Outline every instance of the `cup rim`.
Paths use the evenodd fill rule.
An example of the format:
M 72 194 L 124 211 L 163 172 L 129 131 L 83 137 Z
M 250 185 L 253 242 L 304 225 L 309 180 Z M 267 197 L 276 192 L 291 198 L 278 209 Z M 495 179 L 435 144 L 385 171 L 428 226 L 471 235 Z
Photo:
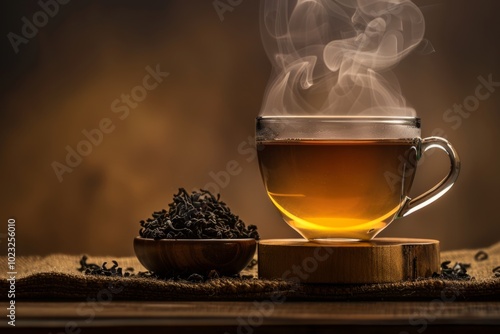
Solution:
M 418 128 L 421 121 L 419 117 L 415 116 L 344 116 L 337 116 L 315 115 L 303 115 L 299 116 L 291 115 L 281 115 L 279 116 L 259 116 L 255 119 L 258 121 L 284 121 L 319 122 L 351 123 L 382 123 L 389 124 L 412 125 L 417 125 Z

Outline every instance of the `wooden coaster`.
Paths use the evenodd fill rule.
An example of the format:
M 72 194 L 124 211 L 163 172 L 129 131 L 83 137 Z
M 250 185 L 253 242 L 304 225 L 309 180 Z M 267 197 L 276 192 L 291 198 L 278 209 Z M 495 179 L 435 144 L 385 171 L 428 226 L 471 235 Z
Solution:
M 433 272 L 439 272 L 440 262 L 439 241 L 428 239 L 376 238 L 366 242 L 354 242 L 320 243 L 299 239 L 284 239 L 260 240 L 258 248 L 258 260 L 259 278 L 293 280 L 303 283 L 328 283 L 345 284 L 368 283 L 389 283 L 415 279 L 421 277 L 430 277 Z

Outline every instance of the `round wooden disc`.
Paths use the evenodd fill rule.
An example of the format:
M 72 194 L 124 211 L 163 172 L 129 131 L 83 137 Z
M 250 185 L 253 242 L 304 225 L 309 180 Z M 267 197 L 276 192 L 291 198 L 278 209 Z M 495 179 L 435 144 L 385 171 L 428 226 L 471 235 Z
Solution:
M 352 242 L 320 243 L 299 239 L 284 239 L 260 240 L 258 248 L 258 261 L 259 277 L 265 279 L 276 279 L 293 280 L 304 283 L 331 283 L 344 284 L 397 282 L 431 276 L 433 272 L 438 272 L 440 267 L 439 241 L 427 239 L 378 238 L 365 242 Z

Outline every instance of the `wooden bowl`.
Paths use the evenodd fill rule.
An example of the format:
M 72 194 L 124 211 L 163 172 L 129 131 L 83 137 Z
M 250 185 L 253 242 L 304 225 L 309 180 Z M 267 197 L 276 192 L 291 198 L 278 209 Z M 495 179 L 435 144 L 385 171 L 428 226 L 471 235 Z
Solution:
M 134 248 L 136 256 L 144 267 L 158 274 L 195 273 L 202 274 L 206 274 L 212 270 L 216 270 L 220 275 L 232 275 L 237 274 L 244 269 L 254 256 L 256 248 L 256 239 L 163 239 L 157 240 L 139 237 L 134 238 Z

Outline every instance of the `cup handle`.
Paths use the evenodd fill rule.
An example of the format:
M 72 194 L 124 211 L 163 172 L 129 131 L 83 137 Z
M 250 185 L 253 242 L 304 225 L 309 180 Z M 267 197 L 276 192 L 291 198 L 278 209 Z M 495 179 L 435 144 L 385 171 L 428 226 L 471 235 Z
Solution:
M 446 139 L 439 137 L 429 137 L 422 140 L 420 152 L 425 153 L 428 149 L 439 148 L 446 152 L 450 160 L 450 170 L 447 176 L 431 189 L 415 198 L 405 197 L 399 210 L 395 215 L 395 219 L 402 218 L 424 207 L 438 199 L 448 191 L 453 185 L 458 177 L 460 170 L 460 160 L 458 154 L 451 144 Z M 420 159 L 421 155 L 416 158 Z

